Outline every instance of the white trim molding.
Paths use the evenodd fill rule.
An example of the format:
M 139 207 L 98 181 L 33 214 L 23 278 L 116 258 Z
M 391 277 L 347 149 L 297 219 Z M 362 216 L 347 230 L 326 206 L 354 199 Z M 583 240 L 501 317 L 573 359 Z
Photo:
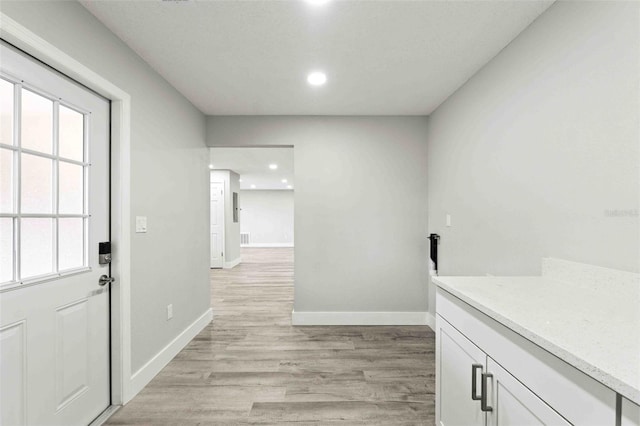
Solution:
M 239 257 L 229 262 L 225 261 L 224 260 L 223 269 L 231 269 L 241 263 L 241 257 Z
M 111 326 L 112 330 L 111 343 L 111 399 L 113 405 L 123 405 L 136 395 L 131 389 L 130 287 L 131 283 L 130 261 L 131 257 L 130 154 L 131 98 L 129 94 L 83 64 L 0 11 L 0 37 L 8 42 L 71 78 L 88 87 L 111 101 L 111 237 L 114 259 L 112 265 L 112 274 L 117 280 L 111 287 Z
M 435 332 L 436 324 L 435 316 L 428 312 L 427 313 L 427 323 L 426 325 L 430 327 Z
M 294 247 L 294 243 L 250 243 L 248 244 L 242 244 L 241 247 L 254 248 L 290 248 Z
M 158 353 L 133 374 L 131 378 L 131 390 L 134 395 L 141 391 L 186 345 L 212 321 L 213 317 L 213 310 L 210 308 L 167 345 Z
M 414 325 L 429 325 L 428 312 L 337 312 L 298 311 L 292 310 L 292 325 L 296 326 L 315 325 Z

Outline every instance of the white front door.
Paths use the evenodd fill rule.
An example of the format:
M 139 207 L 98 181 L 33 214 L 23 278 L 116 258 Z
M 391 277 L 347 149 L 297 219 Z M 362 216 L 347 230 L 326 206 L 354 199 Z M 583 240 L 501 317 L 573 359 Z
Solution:
M 220 182 L 211 182 L 210 191 L 211 195 L 210 196 L 211 202 L 210 206 L 211 224 L 211 268 L 222 268 L 224 263 L 224 205 L 224 184 Z
M 77 425 L 88 424 L 110 405 L 109 340 L 109 285 L 99 286 L 100 275 L 109 275 L 109 266 L 98 264 L 98 242 L 109 241 L 109 102 L 4 43 L 0 45 L 0 408 L 0 425 Z

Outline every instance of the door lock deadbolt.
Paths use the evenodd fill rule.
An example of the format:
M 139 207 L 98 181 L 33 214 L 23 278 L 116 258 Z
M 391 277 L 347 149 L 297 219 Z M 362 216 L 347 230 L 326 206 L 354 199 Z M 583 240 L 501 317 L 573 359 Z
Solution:
M 110 264 L 112 259 L 111 252 L 111 243 L 109 242 L 100 242 L 99 245 L 99 264 L 101 265 Z

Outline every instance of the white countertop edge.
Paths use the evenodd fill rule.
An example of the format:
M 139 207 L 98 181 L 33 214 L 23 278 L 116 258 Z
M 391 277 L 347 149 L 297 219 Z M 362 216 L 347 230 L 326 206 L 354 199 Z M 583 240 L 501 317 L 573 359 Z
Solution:
M 439 287 L 508 328 L 528 340 L 574 367 L 633 402 L 640 405 L 640 390 L 627 383 L 622 381 L 596 366 L 573 354 L 513 321 L 512 321 L 491 309 L 471 298 L 440 280 L 438 276 L 431 276 L 433 282 Z

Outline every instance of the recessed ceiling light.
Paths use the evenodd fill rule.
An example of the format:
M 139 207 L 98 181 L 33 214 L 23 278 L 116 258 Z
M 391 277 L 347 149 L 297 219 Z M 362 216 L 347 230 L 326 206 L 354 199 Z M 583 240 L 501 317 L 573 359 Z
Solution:
M 292 189 L 292 185 L 287 185 L 288 190 L 289 189 Z
M 242 182 L 242 179 L 239 179 L 239 182 Z
M 282 179 L 281 183 L 282 182 L 283 183 L 287 183 L 288 182 L 287 179 Z
M 213 170 L 214 169 L 214 165 L 213 164 L 209 164 L 209 169 Z
M 307 76 L 307 80 L 310 85 L 315 86 L 321 86 L 325 84 L 327 80 L 326 74 L 324 72 L 316 71 L 317 72 L 312 72 Z
M 252 189 L 255 189 L 256 187 L 255 183 L 254 185 L 253 183 L 251 186 Z
M 277 164 L 270 164 L 269 167 L 269 169 L 274 170 L 275 170 L 279 167 L 278 166 Z
M 306 0 L 306 2 L 312 5 L 317 6 L 323 5 L 329 2 L 331 0 Z

